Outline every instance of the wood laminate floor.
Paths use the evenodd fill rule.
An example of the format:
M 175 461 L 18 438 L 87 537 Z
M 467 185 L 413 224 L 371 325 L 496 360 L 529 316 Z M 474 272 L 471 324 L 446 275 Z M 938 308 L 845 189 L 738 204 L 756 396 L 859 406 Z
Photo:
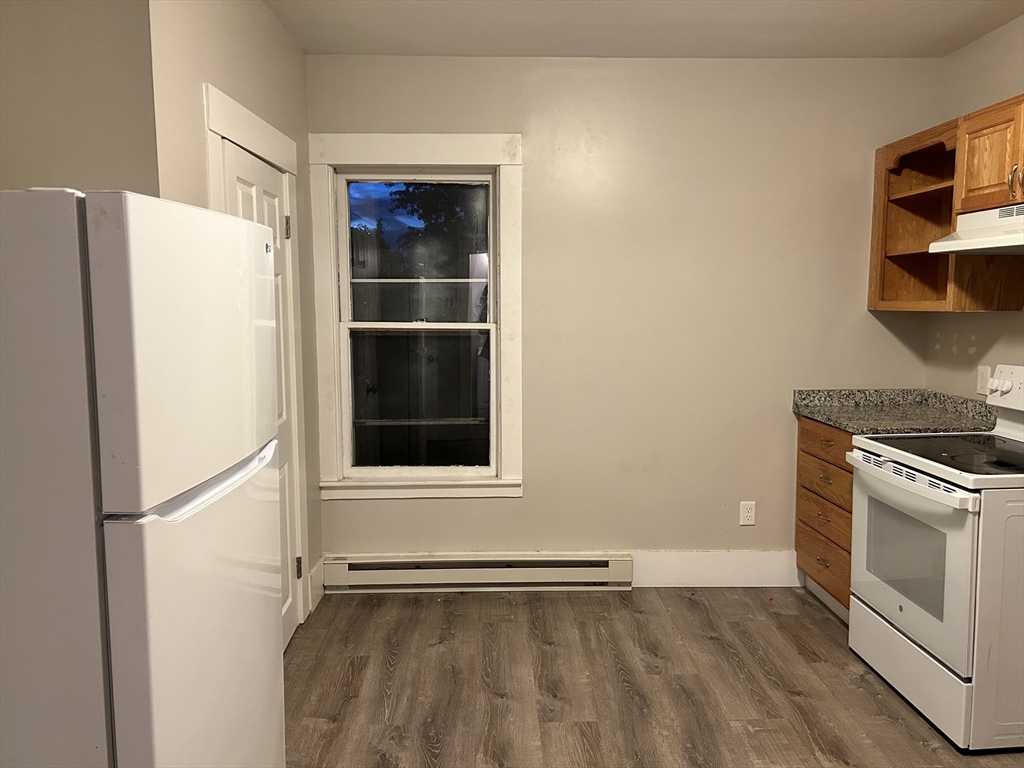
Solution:
M 328 595 L 296 633 L 285 655 L 288 766 L 361 766 L 540 767 L 701 766 L 787 768 L 813 766 L 1022 768 L 1024 754 L 962 755 L 846 647 L 846 626 L 801 589 L 680 589 L 599 592 Z

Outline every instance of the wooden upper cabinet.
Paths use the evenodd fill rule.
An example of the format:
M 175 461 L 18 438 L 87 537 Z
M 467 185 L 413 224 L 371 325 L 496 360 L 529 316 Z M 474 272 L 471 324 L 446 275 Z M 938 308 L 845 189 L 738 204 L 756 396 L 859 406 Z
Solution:
M 1019 310 L 1024 306 L 1024 258 L 1017 256 L 996 256 L 966 253 L 952 255 L 929 252 L 929 244 L 955 230 L 957 214 L 1024 202 L 1024 94 L 879 148 L 875 157 L 874 196 L 868 296 L 869 310 L 949 312 Z
M 927 252 L 930 243 L 949 234 L 953 227 L 953 203 L 956 154 L 957 120 L 952 120 L 878 149 L 875 156 L 874 199 L 868 308 L 874 310 L 948 311 L 949 257 Z
M 957 213 L 993 208 L 1019 203 L 1024 199 L 1019 176 L 1024 160 L 1024 96 L 1002 102 L 961 118 L 957 139 L 958 146 L 954 205 Z

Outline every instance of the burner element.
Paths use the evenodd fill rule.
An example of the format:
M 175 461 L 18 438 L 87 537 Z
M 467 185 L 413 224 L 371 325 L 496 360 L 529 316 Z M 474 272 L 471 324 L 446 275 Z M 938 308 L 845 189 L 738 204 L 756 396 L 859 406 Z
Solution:
M 969 468 L 973 471 L 983 471 L 988 465 L 994 465 L 999 458 L 994 454 L 980 452 L 973 454 L 962 454 L 951 456 L 950 459 L 954 462 Z

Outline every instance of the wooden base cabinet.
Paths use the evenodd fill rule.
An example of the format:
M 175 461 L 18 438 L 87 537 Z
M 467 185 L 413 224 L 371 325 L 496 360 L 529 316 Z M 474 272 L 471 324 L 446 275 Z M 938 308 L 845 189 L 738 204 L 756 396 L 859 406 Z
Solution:
M 845 608 L 849 609 L 850 587 L 850 546 L 852 523 L 852 469 L 846 464 L 845 455 L 852 447 L 852 434 L 804 417 L 798 417 L 799 427 L 797 463 L 796 518 L 795 544 L 798 568 L 814 581 Z

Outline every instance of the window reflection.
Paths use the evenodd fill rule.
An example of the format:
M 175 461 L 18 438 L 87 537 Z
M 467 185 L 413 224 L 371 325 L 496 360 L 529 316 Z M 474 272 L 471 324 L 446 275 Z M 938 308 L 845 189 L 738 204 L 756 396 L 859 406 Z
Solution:
M 485 183 L 418 183 L 353 181 L 348 183 L 351 249 L 351 279 L 487 279 L 486 256 L 488 252 L 489 185 Z M 484 268 L 481 274 L 481 255 Z
M 487 466 L 490 462 L 490 400 L 489 331 L 353 331 L 351 336 L 353 369 L 353 466 Z

